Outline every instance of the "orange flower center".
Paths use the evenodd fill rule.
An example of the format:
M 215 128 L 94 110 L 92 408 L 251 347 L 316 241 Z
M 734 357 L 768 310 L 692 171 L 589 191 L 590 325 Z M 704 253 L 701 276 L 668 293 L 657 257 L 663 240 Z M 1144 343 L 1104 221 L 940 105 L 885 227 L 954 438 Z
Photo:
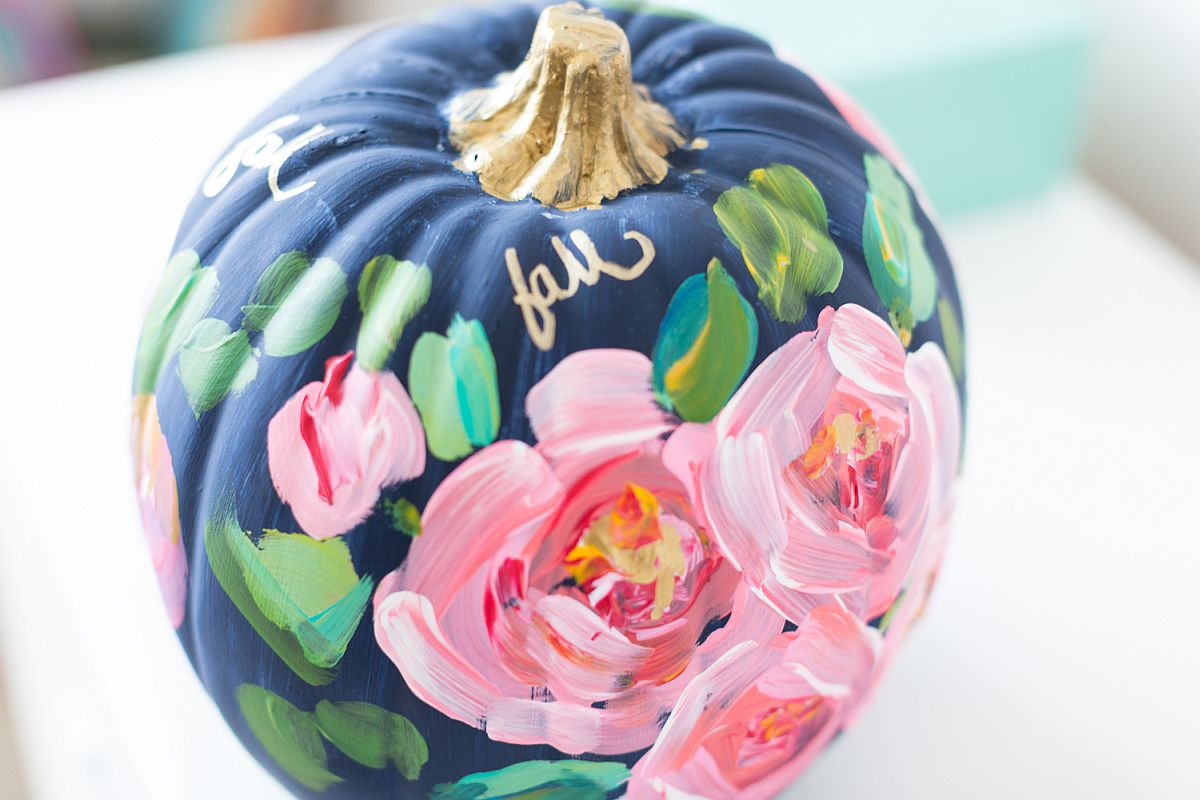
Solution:
M 607 513 L 602 514 L 592 522 L 565 558 L 565 568 L 578 585 L 586 591 L 599 580 L 611 575 L 623 582 L 640 586 L 653 586 L 653 599 L 650 615 L 651 620 L 661 619 L 674 600 L 676 580 L 687 574 L 687 561 L 682 545 L 680 532 L 668 521 L 662 520 L 660 503 L 651 491 L 628 482 Z

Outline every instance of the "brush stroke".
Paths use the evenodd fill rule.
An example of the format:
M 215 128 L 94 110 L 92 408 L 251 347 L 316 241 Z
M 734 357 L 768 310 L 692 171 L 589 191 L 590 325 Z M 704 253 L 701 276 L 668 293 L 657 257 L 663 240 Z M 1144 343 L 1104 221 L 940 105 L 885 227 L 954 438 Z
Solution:
M 713 207 L 725 235 L 742 253 L 745 263 L 759 290 L 759 298 L 774 318 L 784 322 L 797 323 L 806 315 L 810 298 L 837 290 L 843 271 L 843 259 L 828 230 L 828 214 L 821 193 L 805 174 L 790 165 L 774 164 L 751 172 L 745 185 L 726 190 Z
M 188 585 L 187 580 L 188 570 L 178 509 L 178 492 L 172 457 L 159 420 L 156 397 L 150 393 L 134 396 L 132 412 L 132 448 L 135 472 L 135 482 L 143 529 L 162 595 L 172 625 L 178 630 L 184 619 Z
M 604 800 L 628 781 L 631 772 L 623 763 L 567 760 L 553 761 L 536 760 L 517 763 L 499 770 L 470 774 L 451 784 L 439 784 L 430 795 L 431 800 L 504 800 L 519 798 L 552 798 L 556 800 Z
M 168 263 L 152 300 L 143 324 L 137 350 L 134 379 L 134 392 L 140 394 L 152 393 L 166 365 L 214 303 L 219 289 L 219 281 L 215 269 L 201 266 L 198 254 L 193 250 L 185 250 L 172 258 Z
M 365 766 L 376 769 L 385 768 L 389 762 L 409 781 L 416 781 L 429 757 L 428 744 L 413 724 L 406 718 L 369 703 L 361 702 L 334 702 L 322 699 L 317 705 L 314 712 L 317 725 L 322 735 L 349 758 Z
M 387 519 L 391 527 L 396 531 L 412 537 L 420 536 L 422 532 L 421 512 L 413 503 L 405 498 L 401 497 L 393 500 L 384 500 L 382 504 Z
M 745 300 L 719 260 L 712 259 L 705 274 L 688 277 L 675 293 L 662 320 L 654 352 L 653 386 L 658 400 L 685 420 L 693 422 L 707 422 L 717 414 L 736 389 L 752 363 L 758 344 L 758 324 L 752 308 Z
M 456 314 L 445 337 L 429 331 L 421 335 L 414 346 L 410 361 L 408 380 L 414 402 L 422 419 L 430 452 L 441 460 L 454 461 L 495 440 L 500 425 L 500 407 L 495 359 L 485 331 L 478 320 L 467 321 Z
M 941 327 L 945 353 L 955 378 L 960 382 L 964 379 L 965 371 L 965 353 L 963 331 L 957 313 L 952 305 L 945 297 L 938 301 L 938 316 Z
M 269 356 L 283 357 L 294 355 L 309 349 L 327 335 L 337 320 L 348 291 L 346 276 L 337 263 L 327 257 L 311 262 L 305 252 L 293 251 L 280 256 L 264 271 L 257 284 L 249 304 L 243 306 L 243 328 L 248 331 L 262 331 L 263 351 Z
M 888 160 L 879 154 L 866 154 L 864 164 L 869 185 L 863 224 L 863 248 L 872 282 L 888 312 L 889 319 L 906 348 L 911 342 L 913 328 L 933 315 L 937 293 L 937 277 L 924 242 L 924 235 L 916 220 L 908 186 Z
M 227 323 L 218 319 L 207 318 L 198 322 L 180 348 L 178 366 L 179 375 L 188 397 L 189 402 L 196 417 L 213 408 L 230 393 L 240 393 L 257 377 L 258 353 L 250 344 L 248 336 L 244 330 L 232 331 Z
M 301 679 L 312 685 L 328 684 L 368 604 L 373 584 L 371 577 L 356 575 L 347 546 L 339 539 L 321 542 L 301 534 L 267 531 L 255 542 L 229 510 L 211 516 L 205 532 L 205 547 L 212 571 L 230 599 L 269 646 Z
M 249 728 L 270 757 L 290 776 L 305 787 L 320 792 L 340 782 L 344 779 L 329 771 L 327 756 L 314 715 L 302 711 L 278 695 L 264 688 L 250 684 L 243 684 L 236 690 L 236 701 Z
M 383 369 L 395 348 L 406 326 L 424 306 L 430 295 L 432 280 L 429 267 L 408 261 L 400 261 L 390 256 L 384 255 L 373 259 L 365 266 L 358 285 L 358 297 L 362 318 L 355 348 L 360 367 L 370 373 Z

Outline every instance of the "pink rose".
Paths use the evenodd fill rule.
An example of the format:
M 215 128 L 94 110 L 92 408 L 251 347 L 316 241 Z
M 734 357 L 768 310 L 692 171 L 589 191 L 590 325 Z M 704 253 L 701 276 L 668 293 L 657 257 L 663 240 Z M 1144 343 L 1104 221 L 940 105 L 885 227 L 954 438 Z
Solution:
M 595 349 L 568 356 L 527 395 L 527 409 L 538 443 L 536 449 L 515 441 L 499 441 L 466 460 L 437 487 L 423 514 L 423 534 L 414 541 L 404 566 L 381 581 L 375 600 L 375 636 L 417 697 L 450 717 L 483 730 L 494 740 L 522 744 L 548 744 L 566 753 L 624 753 L 649 746 L 687 683 L 739 642 L 767 642 L 782 630 L 783 619 L 739 585 L 739 575 L 717 549 L 708 520 L 688 499 L 688 490 L 662 462 L 663 438 L 675 425 L 653 401 L 650 360 L 636 352 Z M 710 625 L 728 615 L 725 626 L 709 631 Z
M 664 458 L 689 486 L 691 502 L 707 517 L 720 548 L 759 595 L 792 621 L 799 622 L 815 607 L 836 600 L 865 620 L 887 612 L 906 582 L 929 521 L 944 517 L 959 458 L 960 416 L 956 387 L 943 353 L 931 343 L 909 356 L 885 321 L 861 307 L 849 305 L 821 312 L 817 331 L 798 335 L 768 357 L 754 372 L 710 425 L 684 425 L 670 438 Z
M 278 411 L 269 424 L 267 439 L 269 469 L 279 497 L 290 506 L 302 530 L 315 539 L 324 539 L 344 534 L 368 516 L 379 498 L 381 488 L 421 475 L 425 465 L 425 439 L 419 417 L 401 382 L 391 372 L 368 372 L 352 364 L 353 352 L 327 360 L 325 381 L 307 384 Z
M 187 591 L 187 561 L 181 537 L 176 480 L 171 455 L 160 425 L 155 395 L 144 394 L 133 397 L 132 446 L 137 494 L 145 536 L 171 623 L 176 629 L 183 623 Z
M 797 777 L 845 722 L 871 684 L 881 643 L 878 634 L 838 605 L 816 606 L 795 631 L 777 636 L 767 646 L 748 641 L 732 649 L 689 685 L 652 749 L 634 767 L 627 795 L 633 800 L 677 796 L 720 798 L 767 798 L 775 795 Z

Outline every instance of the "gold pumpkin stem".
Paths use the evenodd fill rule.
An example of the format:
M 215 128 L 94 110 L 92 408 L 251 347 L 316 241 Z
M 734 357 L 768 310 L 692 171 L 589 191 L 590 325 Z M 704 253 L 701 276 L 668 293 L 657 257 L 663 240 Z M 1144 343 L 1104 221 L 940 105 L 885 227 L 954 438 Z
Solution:
M 630 45 L 621 27 L 603 17 L 600 11 L 569 2 L 542 10 L 528 55 L 516 70 L 498 75 L 494 86 L 468 90 L 454 97 L 449 105 L 450 139 L 462 155 L 456 166 L 465 171 L 478 173 L 483 190 L 497 197 L 515 201 L 531 196 L 543 203 L 564 210 L 594 207 L 628 189 L 660 183 L 670 169 L 666 157 L 686 140 L 669 111 L 651 99 L 646 87 L 632 83 Z

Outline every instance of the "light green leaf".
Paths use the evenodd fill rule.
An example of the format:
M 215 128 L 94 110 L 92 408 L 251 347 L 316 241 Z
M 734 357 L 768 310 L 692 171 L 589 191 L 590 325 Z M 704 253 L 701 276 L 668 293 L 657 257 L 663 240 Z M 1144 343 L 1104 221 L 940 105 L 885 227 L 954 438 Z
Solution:
M 504 798 L 552 798 L 558 800 L 604 800 L 612 792 L 624 784 L 630 776 L 630 769 L 620 762 L 597 762 L 573 760 L 554 761 L 525 761 L 497 771 L 470 774 L 452 784 L 441 784 L 431 793 L 431 800 L 500 800 Z
M 302 534 L 267 530 L 255 543 L 230 513 L 214 513 L 206 527 L 205 546 L 214 574 L 232 601 L 273 650 L 306 682 L 320 686 L 333 678 L 330 669 L 340 661 L 369 604 L 374 581 L 368 576 L 358 577 L 348 548 L 341 538 L 319 541 Z
M 957 381 L 962 381 L 965 373 L 965 353 L 962 328 L 956 312 L 951 304 L 947 299 L 943 298 L 938 304 L 939 321 L 941 325 L 945 353 L 953 374 Z
M 287 774 L 306 787 L 318 792 L 344 780 L 329 771 L 325 749 L 314 715 L 300 710 L 283 698 L 264 688 L 251 684 L 242 684 L 236 691 L 236 700 L 249 728 L 266 751 Z
M 809 300 L 815 296 L 835 291 L 841 280 L 843 269 L 842 255 L 829 235 L 826 207 L 818 189 L 801 171 L 789 165 L 777 164 L 751 172 L 746 186 L 731 188 L 721 195 L 713 209 L 727 237 L 741 250 L 745 263 L 759 290 L 759 298 L 775 318 L 785 322 L 797 323 L 806 315 Z
M 337 320 L 348 290 L 345 274 L 333 259 L 322 258 L 310 264 L 307 255 L 301 252 L 291 252 L 281 256 L 264 272 L 257 285 L 250 304 L 243 307 L 245 330 L 262 330 L 264 351 L 271 356 L 291 356 L 307 350 L 326 336 Z
M 754 311 L 741 295 L 735 283 L 717 259 L 712 259 L 705 275 L 694 275 L 685 280 L 672 299 L 660 326 L 654 353 L 652 379 L 656 395 L 662 403 L 689 422 L 708 422 L 718 413 L 736 389 L 752 363 L 757 348 L 758 326 Z
M 371 260 L 365 267 L 358 286 L 358 296 L 362 317 L 356 348 L 356 359 L 359 366 L 368 371 L 377 371 L 383 368 L 394 350 L 405 327 L 416 315 L 428 300 L 431 289 L 431 273 L 428 267 L 408 261 L 400 261 L 385 255 Z
M 445 337 L 428 331 L 416 341 L 410 360 L 408 382 L 413 401 L 420 413 L 430 451 L 439 459 L 453 461 L 468 455 L 475 447 L 484 446 L 494 441 L 499 429 L 500 411 L 496 366 L 493 353 L 482 326 L 477 320 L 465 321 L 456 315 Z
M 323 699 L 316 705 L 315 714 L 320 732 L 349 758 L 367 767 L 381 769 L 391 762 L 406 779 L 413 781 L 419 778 L 421 769 L 428 760 L 429 751 L 425 740 L 413 724 L 406 718 L 369 703 L 361 702 L 331 702 Z
M 152 301 L 143 325 L 137 351 L 134 382 L 136 393 L 153 393 L 163 368 L 215 302 L 220 284 L 215 269 L 201 266 L 197 253 L 191 249 L 178 254 L 169 261 Z
M 227 323 L 218 319 L 207 318 L 199 321 L 180 348 L 179 373 L 193 411 L 197 416 L 214 407 L 231 392 L 240 392 L 256 377 L 258 365 L 257 354 L 250 345 L 246 332 L 242 330 L 233 332 Z
M 887 159 L 877 154 L 866 154 L 864 162 L 869 187 L 863 225 L 863 248 L 872 282 L 888 312 L 893 327 L 906 347 L 911 343 L 913 327 L 931 318 L 935 307 L 938 287 L 936 273 L 924 241 L 924 235 L 916 220 L 909 187 Z

